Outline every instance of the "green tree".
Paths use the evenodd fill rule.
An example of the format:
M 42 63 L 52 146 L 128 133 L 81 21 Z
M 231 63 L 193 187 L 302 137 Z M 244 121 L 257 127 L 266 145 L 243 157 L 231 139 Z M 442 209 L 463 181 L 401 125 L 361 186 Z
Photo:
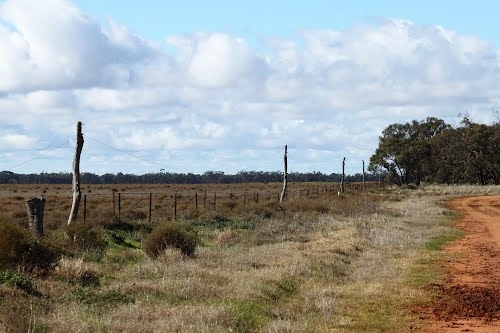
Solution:
M 385 173 L 389 181 L 402 185 L 414 182 L 418 184 L 430 176 L 432 172 L 432 150 L 431 139 L 440 133 L 451 127 L 442 120 L 434 117 L 430 117 L 423 121 L 419 122 L 415 120 L 410 123 L 400 124 L 391 124 L 384 130 L 379 138 L 379 145 L 374 154 L 371 156 L 368 170 L 374 172 L 381 172 Z
M 464 139 L 465 137 L 465 128 L 450 128 L 434 136 L 431 140 L 431 149 L 432 171 L 430 174 L 429 181 L 439 183 L 453 184 L 466 182 L 465 171 L 465 158 L 467 151 Z

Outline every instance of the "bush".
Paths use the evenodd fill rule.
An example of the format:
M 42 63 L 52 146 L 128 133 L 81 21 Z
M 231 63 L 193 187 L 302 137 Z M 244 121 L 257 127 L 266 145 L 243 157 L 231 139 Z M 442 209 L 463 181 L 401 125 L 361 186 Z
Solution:
M 0 221 L 0 269 L 5 270 L 7 269 L 40 274 L 46 274 L 55 268 L 61 256 L 61 250 L 50 245 L 42 239 L 37 239 L 27 230 L 17 224 L 4 221 Z
M 68 226 L 66 230 L 69 237 L 72 241 L 77 250 L 85 252 L 89 254 L 94 254 L 97 260 L 101 258 L 104 253 L 106 249 L 107 245 L 102 227 L 82 222 L 74 222 Z
M 2 272 L 0 272 L 0 284 L 8 285 L 14 287 L 24 290 L 30 293 L 33 289 L 32 283 L 26 278 L 10 270 L 6 270 Z
M 30 245 L 28 252 L 24 256 L 22 264 L 25 272 L 34 273 L 45 275 L 52 271 L 57 265 L 62 255 L 62 250 L 53 246 L 47 241 L 44 239 L 40 240 L 33 240 Z
M 4 221 L 0 221 L 0 269 L 16 269 L 18 264 L 20 263 L 20 259 L 29 248 L 31 239 L 29 232 L 18 225 Z
M 168 248 L 171 247 L 179 249 L 184 255 L 189 256 L 193 255 L 199 241 L 198 236 L 193 227 L 185 223 L 179 222 L 170 222 L 168 223 L 163 223 L 154 228 L 150 234 L 145 239 L 143 243 L 143 248 L 148 256 L 152 258 L 156 258 Z

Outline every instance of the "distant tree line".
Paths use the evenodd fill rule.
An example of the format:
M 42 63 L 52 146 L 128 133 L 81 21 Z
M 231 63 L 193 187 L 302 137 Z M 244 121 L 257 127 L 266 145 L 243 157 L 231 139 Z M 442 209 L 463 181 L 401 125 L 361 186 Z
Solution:
M 383 181 L 399 185 L 427 183 L 466 184 L 500 184 L 500 120 L 490 125 L 475 123 L 467 117 L 463 118 L 459 126 L 453 127 L 441 119 L 430 117 L 425 120 L 391 124 L 382 132 L 377 149 L 371 157 L 365 177 L 366 181 Z M 139 175 L 122 173 L 97 175 L 92 173 L 81 173 L 81 182 L 85 184 L 205 184 L 216 183 L 220 184 L 262 182 L 281 182 L 284 174 L 279 171 L 241 171 L 235 174 L 226 174 L 221 171 L 208 171 L 202 174 L 161 172 Z M 19 174 L 3 170 L 0 174 L 0 184 L 72 184 L 72 173 L 62 173 Z M 316 171 L 307 173 L 293 172 L 288 175 L 288 182 L 340 182 L 342 175 L 335 173 L 329 174 Z M 361 182 L 363 178 L 362 172 L 344 177 L 346 182 Z
M 241 171 L 235 174 L 226 174 L 221 171 L 208 171 L 202 174 L 186 173 L 172 173 L 168 172 L 150 173 L 140 175 L 119 173 L 115 174 L 107 173 L 102 175 L 98 175 L 91 173 L 81 173 L 81 183 L 86 184 L 208 184 L 215 183 L 222 184 L 239 183 L 260 182 L 264 183 L 269 182 L 281 182 L 283 179 L 283 173 L 278 171 L 271 172 L 265 171 Z M 72 184 L 72 173 L 47 173 L 43 172 L 39 174 L 19 174 L 8 171 L 2 171 L 0 174 L 0 184 Z M 298 173 L 300 172 L 289 173 L 288 178 L 288 182 L 339 182 L 341 178 L 341 174 L 325 174 L 316 171 L 308 173 Z M 359 182 L 363 180 L 362 173 L 358 173 L 354 175 L 347 175 L 346 180 L 350 182 Z M 365 174 L 365 181 L 379 180 L 374 174 Z
M 489 125 L 475 123 L 465 116 L 458 127 L 454 127 L 437 118 L 431 117 L 425 120 L 402 124 L 397 123 L 389 125 L 383 132 L 379 139 L 378 147 L 370 159 L 368 170 L 374 173 L 383 174 L 386 181 L 402 185 L 412 183 L 417 185 L 423 182 L 453 184 L 500 184 L 500 122 Z

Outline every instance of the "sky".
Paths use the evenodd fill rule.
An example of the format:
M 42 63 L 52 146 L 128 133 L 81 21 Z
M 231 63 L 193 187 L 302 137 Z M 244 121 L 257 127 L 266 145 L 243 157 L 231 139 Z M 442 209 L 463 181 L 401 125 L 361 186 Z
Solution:
M 84 143 L 80 171 L 100 174 L 121 172 L 139 174 L 163 172 L 198 173 L 217 171 L 233 174 L 242 171 L 283 171 L 284 145 L 288 145 L 288 172 L 340 173 L 344 156 L 347 174 L 359 173 L 375 151 L 382 130 L 391 124 L 438 117 L 457 127 L 465 114 L 478 123 L 496 122 L 500 105 L 500 23 L 500 1 L 281 1 L 186 0 L 182 1 L 52 0 L 0 0 L 0 169 L 18 173 L 71 172 L 75 146 L 77 121 L 83 122 Z

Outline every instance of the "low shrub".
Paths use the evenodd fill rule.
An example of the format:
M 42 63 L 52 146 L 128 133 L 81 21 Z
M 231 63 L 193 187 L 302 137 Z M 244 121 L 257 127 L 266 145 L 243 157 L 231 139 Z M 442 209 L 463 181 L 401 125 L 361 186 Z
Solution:
M 9 270 L 20 271 L 29 273 L 46 274 L 55 268 L 61 256 L 61 250 L 51 245 L 43 239 L 39 239 L 32 235 L 29 231 L 17 224 L 2 220 L 0 223 L 0 270 Z
M 94 270 L 89 267 L 82 259 L 73 259 L 61 258 L 60 263 L 55 271 L 57 278 L 72 284 L 77 284 L 84 287 L 96 287 L 100 285 L 100 277 L 98 273 Z
M 29 250 L 31 238 L 28 231 L 16 224 L 5 221 L 0 221 L 0 269 L 16 269 L 16 267 L 20 262 L 20 257 Z
M 35 273 L 41 275 L 45 275 L 51 272 L 57 265 L 62 255 L 62 250 L 54 246 L 50 243 L 44 239 L 40 240 L 35 239 L 31 241 L 30 246 L 28 250 L 23 256 L 21 266 L 21 270 L 30 273 Z
M 88 224 L 83 222 L 75 222 L 67 226 L 66 231 L 69 237 L 72 241 L 77 251 L 84 252 L 91 255 L 93 259 L 99 260 L 105 252 L 107 245 L 102 227 L 95 225 Z
M 147 255 L 152 258 L 156 258 L 167 248 L 171 247 L 179 249 L 184 255 L 189 256 L 193 255 L 198 244 L 199 240 L 196 230 L 191 226 L 183 222 L 170 222 L 160 224 L 152 230 L 152 232 L 144 239 L 143 248 Z
M 9 286 L 18 288 L 25 291 L 29 293 L 32 293 L 34 289 L 32 284 L 31 281 L 21 275 L 18 274 L 10 270 L 6 270 L 2 272 L 0 272 L 0 284 L 7 285 Z

